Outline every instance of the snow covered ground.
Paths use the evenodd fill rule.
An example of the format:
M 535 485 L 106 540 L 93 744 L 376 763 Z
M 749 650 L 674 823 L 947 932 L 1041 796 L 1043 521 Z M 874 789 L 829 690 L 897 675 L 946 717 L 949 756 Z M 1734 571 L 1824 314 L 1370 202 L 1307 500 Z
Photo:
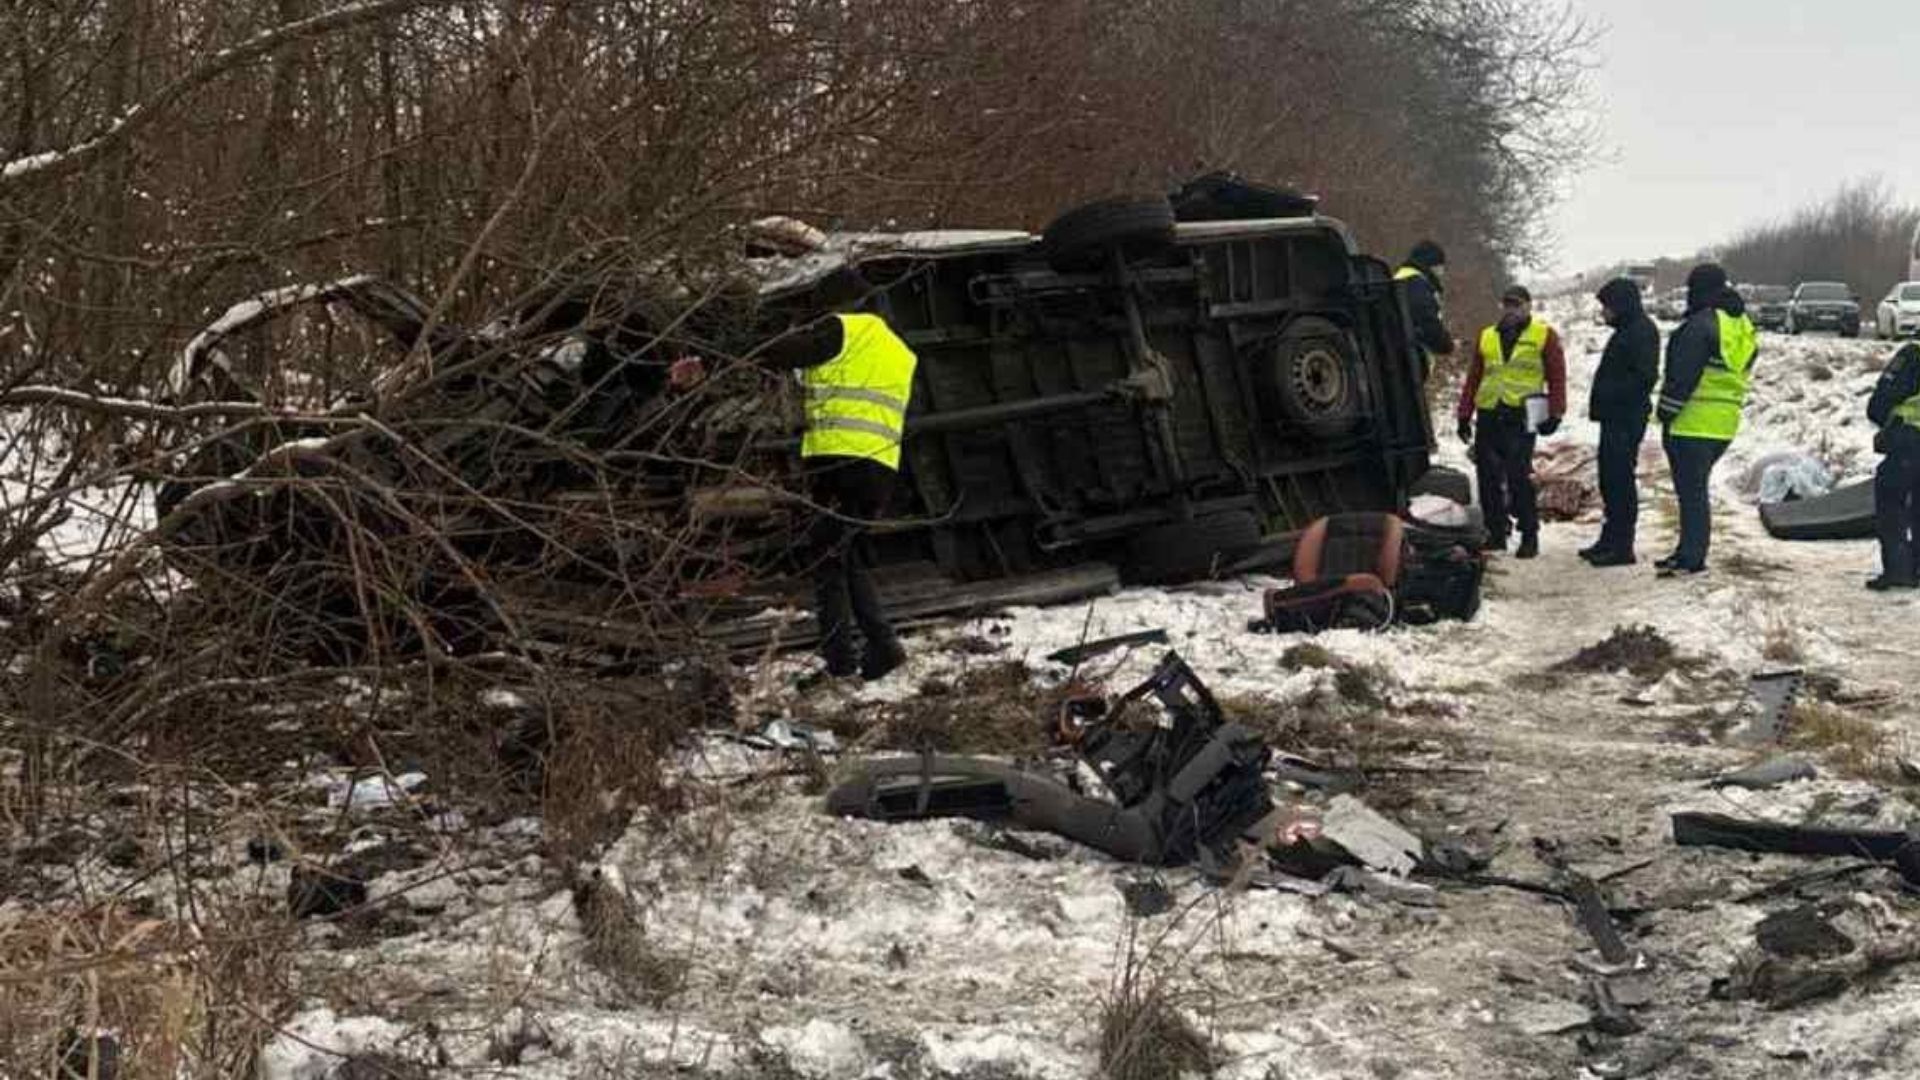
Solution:
M 371 890 L 417 920 L 409 933 L 362 943 L 315 923 L 301 970 L 314 995 L 259 1060 L 261 1080 L 333 1077 L 347 1055 L 378 1051 L 498 1077 L 1073 1078 L 1095 1075 L 1102 1008 L 1131 950 L 1148 957 L 1179 1007 L 1218 1046 L 1218 1076 L 1262 1080 L 1631 1076 L 1633 1061 L 1679 1055 L 1653 1074 L 1703 1077 L 1909 1075 L 1920 1062 L 1920 968 L 1782 1012 L 1712 996 L 1768 907 L 1736 898 L 1807 863 L 1672 845 L 1668 817 L 1680 809 L 1900 827 L 1913 811 L 1901 791 L 1822 765 L 1822 777 L 1765 793 L 1705 788 L 1704 779 L 1760 753 L 1725 736 L 1745 720 L 1744 677 L 1786 664 L 1833 676 L 1837 694 L 1904 753 L 1911 740 L 1914 599 L 1865 592 L 1876 559 L 1869 543 L 1791 545 L 1766 538 L 1748 497 L 1750 465 L 1779 450 L 1813 451 L 1841 478 L 1863 477 L 1873 464 L 1862 396 L 1887 350 L 1872 343 L 1765 335 L 1747 427 L 1719 472 L 1712 574 L 1661 582 L 1649 562 L 1672 545 L 1670 491 L 1656 453 L 1645 456 L 1641 566 L 1596 571 L 1575 558 L 1595 523 L 1549 524 L 1538 561 L 1498 560 L 1476 622 L 1316 637 L 1334 666 L 1287 657 L 1303 638 L 1248 634 L 1265 580 L 1128 591 L 1081 606 L 1020 610 L 919 636 L 908 668 L 833 705 L 877 726 L 928 686 L 984 664 L 1022 659 L 1046 682 L 1068 675 L 1044 656 L 1085 639 L 1159 626 L 1218 695 L 1316 715 L 1361 737 L 1383 738 L 1403 765 L 1392 814 L 1425 835 L 1471 835 L 1497 842 L 1496 873 L 1544 881 L 1557 861 L 1612 882 L 1616 907 L 1637 909 L 1628 940 L 1650 960 L 1650 1001 L 1634 1012 L 1644 1031 L 1618 1039 L 1555 1030 L 1554 1017 L 1581 1002 L 1593 946 L 1561 903 L 1509 888 L 1444 887 L 1430 907 L 1360 896 L 1221 891 L 1185 869 L 1153 873 L 1062 842 L 1020 854 L 985 842 L 978 827 L 950 822 L 891 825 L 829 818 L 801 777 L 722 786 L 727 795 L 664 821 L 640 820 L 571 883 L 538 855 L 537 822 L 513 821 L 469 834 L 472 851 L 378 877 Z M 1635 623 L 1652 626 L 1694 664 L 1656 678 L 1548 672 L 1550 666 Z M 1567 335 L 1575 401 L 1582 402 L 1604 337 L 1585 304 L 1557 303 L 1545 312 Z M 688 769 L 727 778 L 787 772 L 791 759 L 717 740 L 691 750 Z M 747 676 L 742 707 L 765 718 L 787 709 L 795 660 Z M 572 885 L 623 912 L 626 979 L 608 974 L 606 928 L 585 924 Z M 1150 645 L 1095 661 L 1079 674 L 1125 689 L 1164 652 Z M 1121 889 L 1155 877 L 1172 891 L 1170 911 L 1134 918 Z M 383 785 L 364 809 L 342 778 L 320 779 L 355 814 L 378 816 L 393 794 Z M 1598 430 L 1577 417 L 1553 441 L 1593 444 Z M 249 886 L 277 896 L 287 871 L 274 866 Z

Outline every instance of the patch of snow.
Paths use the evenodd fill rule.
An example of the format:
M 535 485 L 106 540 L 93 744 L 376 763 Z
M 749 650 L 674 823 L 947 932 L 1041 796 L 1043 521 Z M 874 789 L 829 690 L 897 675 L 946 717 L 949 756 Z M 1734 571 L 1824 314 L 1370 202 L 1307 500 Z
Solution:
M 407 795 L 423 786 L 428 779 L 425 773 L 414 771 L 391 777 L 383 775 L 369 777 L 352 782 L 328 782 L 328 806 L 336 808 L 367 809 L 381 808 L 403 801 Z
M 328 1080 L 343 1060 L 356 1054 L 389 1051 L 405 1037 L 406 1029 L 397 1024 L 377 1017 L 336 1015 L 330 1008 L 320 1007 L 299 1014 L 283 1026 L 281 1031 L 259 1054 L 256 1073 L 258 1080 Z

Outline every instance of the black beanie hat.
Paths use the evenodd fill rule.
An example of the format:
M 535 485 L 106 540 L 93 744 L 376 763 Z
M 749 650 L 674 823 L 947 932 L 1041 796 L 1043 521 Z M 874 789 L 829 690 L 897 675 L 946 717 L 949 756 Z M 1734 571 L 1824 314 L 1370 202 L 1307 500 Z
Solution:
M 1689 272 L 1685 284 L 1690 297 L 1715 295 L 1727 286 L 1729 281 L 1727 273 L 1719 264 L 1710 262 L 1697 265 Z
M 1412 247 L 1407 262 L 1417 267 L 1429 268 L 1446 264 L 1446 257 L 1444 251 L 1437 243 L 1431 240 L 1421 240 Z

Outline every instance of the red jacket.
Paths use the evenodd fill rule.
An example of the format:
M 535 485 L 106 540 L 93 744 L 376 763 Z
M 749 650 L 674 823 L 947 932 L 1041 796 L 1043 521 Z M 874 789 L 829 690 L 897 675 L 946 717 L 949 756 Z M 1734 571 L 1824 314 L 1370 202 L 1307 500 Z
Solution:
M 1566 366 L 1563 348 L 1557 330 L 1550 327 L 1542 351 L 1543 364 L 1549 402 L 1549 414 L 1557 419 L 1564 415 L 1566 407 Z M 1484 364 L 1477 335 L 1470 350 L 1470 362 L 1457 408 L 1457 419 L 1470 419 L 1476 411 L 1475 399 L 1484 375 Z

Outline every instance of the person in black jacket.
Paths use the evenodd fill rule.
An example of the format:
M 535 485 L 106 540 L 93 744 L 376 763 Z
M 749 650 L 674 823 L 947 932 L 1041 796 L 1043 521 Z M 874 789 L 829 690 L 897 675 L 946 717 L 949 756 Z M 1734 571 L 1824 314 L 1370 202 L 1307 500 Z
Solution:
M 1920 576 L 1916 575 L 1914 544 L 1920 533 L 1920 346 L 1909 342 L 1894 354 L 1877 383 L 1867 406 L 1868 419 L 1878 428 L 1874 448 L 1886 455 L 1876 470 L 1874 483 L 1875 521 L 1881 552 L 1881 574 L 1867 582 L 1867 588 L 1877 591 L 1920 588 Z
M 1445 325 L 1442 304 L 1445 254 L 1440 245 L 1431 240 L 1423 240 L 1412 247 L 1404 263 L 1394 274 L 1395 280 L 1404 283 L 1415 342 L 1421 353 L 1421 380 L 1425 382 L 1433 355 L 1450 355 L 1455 347 L 1454 339 Z
M 1659 376 L 1659 332 L 1645 311 L 1639 286 L 1627 278 L 1614 278 L 1595 294 L 1611 331 L 1591 388 L 1589 417 L 1600 425 L 1598 460 L 1599 482 L 1605 517 L 1598 540 L 1578 554 L 1596 567 L 1631 565 L 1637 560 L 1634 551 L 1639 501 L 1636 475 L 1639 454 L 1651 410 L 1652 393 Z

